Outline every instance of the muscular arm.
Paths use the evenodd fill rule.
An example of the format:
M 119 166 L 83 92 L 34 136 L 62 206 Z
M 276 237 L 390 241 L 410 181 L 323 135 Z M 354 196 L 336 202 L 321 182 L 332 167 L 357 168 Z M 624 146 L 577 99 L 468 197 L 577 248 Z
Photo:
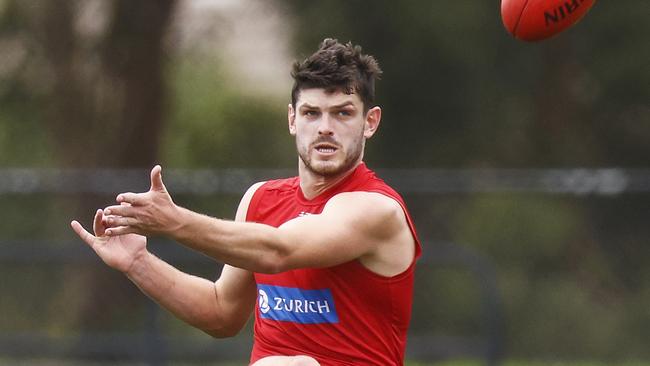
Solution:
M 275 273 L 297 268 L 314 267 L 327 267 L 357 259 L 381 274 L 394 275 L 406 269 L 412 260 L 413 241 L 401 208 L 395 201 L 377 193 L 359 192 L 338 194 L 328 202 L 321 214 L 298 217 L 277 228 L 261 224 L 235 222 L 216 219 L 185 210 L 182 216 L 183 228 L 172 233 L 175 239 L 220 260 L 258 272 Z
M 118 196 L 118 202 L 129 204 L 108 207 L 105 211 L 110 211 L 108 235 L 117 235 L 130 232 L 165 235 L 225 263 L 255 272 L 274 273 L 296 268 L 315 267 L 328 267 L 356 259 L 378 274 L 389 276 L 394 275 L 406 269 L 413 260 L 414 241 L 401 206 L 394 200 L 378 193 L 364 192 L 348 192 L 339 194 L 329 200 L 321 214 L 304 216 L 289 221 L 278 228 L 262 224 L 222 220 L 199 214 L 175 205 L 164 186 L 158 165 L 151 172 L 152 188 L 149 192 L 139 194 L 127 193 Z M 253 187 L 247 194 L 252 196 L 257 187 Z
M 143 261 L 127 275 L 146 293 L 181 319 L 211 335 L 218 338 L 234 336 L 243 328 L 253 309 L 256 298 L 256 288 L 252 272 L 225 264 L 219 279 L 214 283 L 205 279 L 183 273 L 157 258 L 150 258 Z M 252 186 L 244 196 L 241 201 L 236 214 L 236 223 L 245 221 L 249 203 L 256 186 Z M 155 298 L 151 292 L 156 292 L 160 295 Z M 150 286 L 146 290 L 141 286 Z M 159 281 L 162 277 L 166 281 Z
M 249 272 L 236 268 L 225 266 L 219 279 L 214 282 L 182 272 L 148 252 L 142 259 L 138 260 L 126 275 L 146 294 L 160 305 L 185 322 L 215 337 L 228 337 L 236 335 L 246 322 L 252 310 L 255 299 L 255 287 Z
M 83 240 L 90 245 L 107 264 L 123 272 L 147 295 L 178 318 L 194 326 L 215 337 L 228 337 L 237 334 L 245 324 L 253 309 L 256 297 L 256 290 L 252 272 L 226 265 L 223 269 L 220 278 L 214 282 L 182 272 L 151 254 L 145 247 L 146 239 L 138 235 L 129 234 L 110 237 L 104 235 L 105 228 L 102 224 L 103 213 L 100 209 L 95 219 L 95 236 L 87 232 L 76 221 L 72 223 L 72 227 Z M 237 211 L 236 221 L 244 221 L 251 193 L 247 193 L 242 200 Z M 133 249 L 137 243 L 140 249 Z

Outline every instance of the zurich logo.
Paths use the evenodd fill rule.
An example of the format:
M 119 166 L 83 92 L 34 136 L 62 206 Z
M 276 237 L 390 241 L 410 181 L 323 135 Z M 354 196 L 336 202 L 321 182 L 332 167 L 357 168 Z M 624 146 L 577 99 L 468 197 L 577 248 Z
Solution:
M 336 310 L 333 297 L 329 289 L 306 289 L 258 284 L 258 305 L 261 318 L 273 320 L 307 324 L 326 323 L 338 323 L 339 319 Z
M 264 290 L 260 289 L 259 292 L 259 297 L 258 299 L 260 311 L 265 314 L 270 310 L 269 302 L 267 293 Z

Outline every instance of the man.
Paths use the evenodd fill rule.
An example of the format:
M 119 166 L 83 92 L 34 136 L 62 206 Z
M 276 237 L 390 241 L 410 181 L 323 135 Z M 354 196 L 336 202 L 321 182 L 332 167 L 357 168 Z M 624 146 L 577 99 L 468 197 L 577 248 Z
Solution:
M 315 53 L 305 60 L 294 64 L 292 75 L 295 81 L 288 111 L 288 131 L 295 137 L 298 154 L 298 177 L 254 184 L 243 196 L 234 221 L 215 219 L 175 205 L 163 184 L 160 165 L 151 170 L 151 189 L 144 193 L 123 193 L 116 196 L 119 204 L 96 211 L 93 236 L 74 220 L 71 224 L 76 233 L 110 266 L 125 273 L 142 291 L 184 321 L 216 337 L 231 337 L 240 331 L 253 311 L 255 315 L 254 342 L 250 363 L 256 366 L 281 365 L 402 365 L 407 331 L 411 310 L 414 265 L 421 248 L 402 198 L 363 164 L 364 142 L 378 130 L 382 109 L 373 105 L 375 81 L 381 72 L 375 58 L 361 53 L 360 47 L 326 38 Z M 163 235 L 225 263 L 220 279 L 213 282 L 183 273 L 147 252 L 145 239 L 147 235 Z

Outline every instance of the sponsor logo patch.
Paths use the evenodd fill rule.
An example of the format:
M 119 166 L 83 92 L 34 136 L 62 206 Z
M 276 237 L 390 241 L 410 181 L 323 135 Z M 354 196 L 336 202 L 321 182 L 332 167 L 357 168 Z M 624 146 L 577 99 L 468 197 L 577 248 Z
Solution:
M 305 324 L 330 323 L 338 323 L 338 316 L 336 312 L 332 295 L 330 289 L 321 289 L 309 290 L 297 288 L 286 287 L 258 284 L 258 307 L 261 318 Z

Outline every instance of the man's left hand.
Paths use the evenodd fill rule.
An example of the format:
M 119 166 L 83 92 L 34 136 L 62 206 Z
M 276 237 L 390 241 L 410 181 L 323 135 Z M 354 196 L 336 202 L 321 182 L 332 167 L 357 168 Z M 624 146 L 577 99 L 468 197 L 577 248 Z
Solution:
M 120 204 L 104 208 L 105 217 L 103 223 L 106 227 L 105 235 L 112 236 L 133 233 L 144 235 L 164 235 L 174 231 L 181 225 L 178 219 L 180 208 L 173 201 L 162 180 L 162 169 L 160 165 L 156 165 L 151 171 L 151 187 L 148 192 L 140 193 L 120 193 L 115 200 Z

